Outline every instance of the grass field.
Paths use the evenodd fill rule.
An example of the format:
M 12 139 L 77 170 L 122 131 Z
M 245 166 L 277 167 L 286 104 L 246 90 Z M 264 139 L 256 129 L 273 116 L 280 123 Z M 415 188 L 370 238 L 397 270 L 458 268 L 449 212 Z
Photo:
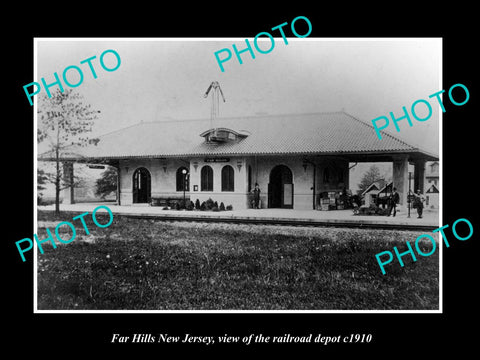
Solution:
M 430 257 L 419 257 L 416 263 L 405 255 L 403 268 L 396 262 L 386 266 L 387 275 L 382 275 L 374 255 L 397 246 L 400 252 L 406 250 L 405 240 L 413 241 L 424 232 L 355 229 L 283 227 L 279 226 L 196 223 L 170 223 L 157 220 L 141 220 L 115 216 L 113 224 L 107 228 L 97 228 L 89 218 L 86 222 L 91 234 L 86 236 L 79 220 L 75 221 L 78 236 L 72 243 L 54 248 L 45 246 L 45 254 L 38 253 L 38 309 L 78 309 L 215 310 L 289 310 L 439 309 L 439 275 L 438 250 Z M 72 214 L 64 213 L 57 217 L 48 212 L 39 212 L 38 220 L 54 224 L 60 221 L 72 221 Z M 427 253 L 431 248 L 431 244 L 424 244 L 422 252 Z M 45 230 L 39 227 L 38 236 L 45 235 Z M 55 225 L 47 225 L 53 231 Z

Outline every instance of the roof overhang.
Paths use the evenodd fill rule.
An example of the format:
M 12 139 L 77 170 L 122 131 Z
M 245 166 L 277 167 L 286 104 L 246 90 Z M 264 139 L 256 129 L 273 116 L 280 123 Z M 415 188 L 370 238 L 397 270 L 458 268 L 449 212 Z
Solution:
M 114 160 L 155 158 L 155 159 L 178 158 L 196 158 L 205 156 L 214 157 L 216 156 L 221 157 L 229 156 L 233 157 L 237 156 L 263 156 L 261 157 L 269 156 L 273 157 L 282 156 L 326 157 L 340 157 L 349 162 L 391 162 L 399 158 L 406 157 L 409 162 L 422 161 L 431 161 L 438 160 L 438 156 L 422 151 L 413 151 L 409 152 L 401 151 L 390 151 L 388 152 L 325 152 L 321 153 L 307 152 L 281 152 L 270 153 L 266 152 L 260 153 L 231 153 L 225 152 L 213 153 L 209 152 L 190 154 L 161 154 L 117 156 L 92 156 L 88 157 L 73 153 L 61 155 L 60 160 L 63 161 L 86 162 L 99 163 Z M 39 161 L 54 161 L 57 159 L 53 156 L 44 155 L 38 158 Z

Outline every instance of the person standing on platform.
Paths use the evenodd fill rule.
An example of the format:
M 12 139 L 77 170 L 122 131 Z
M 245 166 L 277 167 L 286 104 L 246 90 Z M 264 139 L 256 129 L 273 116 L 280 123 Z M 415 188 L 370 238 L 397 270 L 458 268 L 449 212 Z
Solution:
M 396 215 L 396 206 L 399 201 L 399 195 L 394 186 L 393 191 L 393 192 L 390 196 L 390 200 L 389 204 L 388 215 L 386 216 L 390 216 L 393 208 L 393 217 L 397 216 Z
M 424 205 L 423 203 L 425 202 L 425 198 L 421 193 L 420 189 L 417 189 L 417 193 L 413 195 L 415 196 L 414 202 L 414 206 L 417 210 L 418 216 L 417 218 L 422 218 Z
M 255 187 L 252 191 L 253 195 L 253 206 L 255 209 L 259 209 L 260 201 L 260 194 L 261 192 L 258 183 L 255 183 Z

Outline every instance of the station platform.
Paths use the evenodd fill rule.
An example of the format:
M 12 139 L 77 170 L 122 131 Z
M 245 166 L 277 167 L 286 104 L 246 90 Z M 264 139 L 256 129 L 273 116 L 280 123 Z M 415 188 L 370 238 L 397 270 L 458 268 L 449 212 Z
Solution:
M 404 209 L 397 210 L 397 216 L 354 215 L 352 209 L 323 211 L 315 210 L 269 209 L 247 209 L 216 212 L 208 211 L 164 210 L 160 207 L 151 206 L 146 204 L 137 205 L 121 206 L 111 202 L 97 202 L 93 203 L 61 204 L 60 211 L 79 213 L 91 212 L 100 205 L 107 205 L 113 214 L 138 218 L 148 218 L 163 219 L 169 221 L 202 221 L 213 222 L 262 223 L 285 225 L 325 226 L 379 228 L 432 230 L 441 226 L 439 212 L 433 210 L 425 209 L 422 219 L 417 218 L 417 210 L 411 209 L 410 218 Z M 38 206 L 38 211 L 54 211 L 54 204 L 45 206 Z

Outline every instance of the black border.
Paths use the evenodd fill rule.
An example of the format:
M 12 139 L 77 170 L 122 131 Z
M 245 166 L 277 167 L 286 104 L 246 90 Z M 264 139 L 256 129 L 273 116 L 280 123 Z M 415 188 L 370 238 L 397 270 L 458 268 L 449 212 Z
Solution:
M 439 3 L 431 3 L 425 9 L 405 3 L 398 4 L 395 8 L 377 7 L 363 3 L 354 5 L 343 3 L 336 9 L 324 7 L 321 3 L 297 9 L 278 3 L 265 11 L 245 3 L 198 4 L 196 10 L 185 2 L 182 9 L 138 4 L 112 3 L 104 9 L 90 3 L 67 10 L 64 5 L 49 4 L 38 4 L 18 12 L 16 22 L 1 24 L 7 39 L 8 55 L 4 70 L 7 75 L 7 84 L 3 93 L 8 114 L 4 120 L 4 175 L 5 238 L 2 243 L 4 258 L 8 267 L 4 273 L 7 284 L 4 295 L 9 303 L 4 309 L 8 318 L 6 345 L 19 352 L 27 346 L 55 357 L 65 356 L 64 350 L 71 350 L 70 354 L 124 353 L 127 349 L 139 354 L 152 350 L 156 355 L 166 356 L 165 350 L 179 351 L 187 348 L 198 353 L 214 349 L 232 351 L 255 351 L 263 349 L 269 352 L 293 349 L 296 353 L 307 350 L 319 355 L 327 353 L 339 354 L 345 350 L 373 354 L 382 348 L 381 357 L 397 353 L 407 356 L 422 353 L 431 355 L 442 349 L 466 350 L 473 346 L 475 322 L 472 329 L 468 320 L 476 310 L 475 259 L 478 240 L 478 216 L 471 205 L 477 204 L 476 189 L 475 126 L 476 85 L 473 81 L 475 50 L 473 21 L 469 20 L 469 13 L 476 13 L 474 9 L 459 8 L 452 4 L 446 9 Z M 474 224 L 475 234 L 468 242 L 450 241 L 451 247 L 444 250 L 443 314 L 33 314 L 33 263 L 31 254 L 26 263 L 20 262 L 14 241 L 33 235 L 33 109 L 26 101 L 22 86 L 33 81 L 33 37 L 250 37 L 300 15 L 308 17 L 314 27 L 310 37 L 443 37 L 443 88 L 447 91 L 452 84 L 463 83 L 470 90 L 470 101 L 462 107 L 451 106 L 444 94 L 445 111 L 443 119 L 443 192 L 444 224 L 452 224 L 457 218 L 467 218 Z M 110 344 L 113 332 L 126 333 L 153 333 L 222 335 L 226 333 L 241 336 L 256 332 L 267 335 L 320 333 L 328 335 L 359 333 L 371 333 L 375 339 L 369 344 L 344 346 L 340 345 L 235 345 L 208 347 L 197 345 L 190 346 L 150 344 Z

